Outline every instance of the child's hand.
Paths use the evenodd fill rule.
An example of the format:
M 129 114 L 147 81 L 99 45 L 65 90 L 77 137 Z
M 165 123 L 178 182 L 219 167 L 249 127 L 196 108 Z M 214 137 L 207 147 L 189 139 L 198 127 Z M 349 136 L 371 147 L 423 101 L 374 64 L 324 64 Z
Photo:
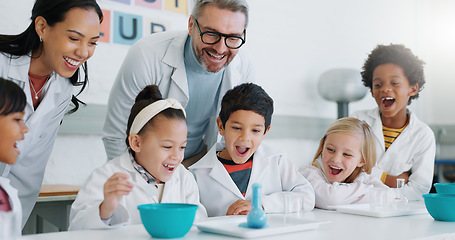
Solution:
M 240 199 L 230 205 L 227 211 L 226 215 L 247 215 L 251 208 L 251 201 L 247 200 L 242 200 Z
M 392 188 L 396 188 L 397 186 L 397 179 L 405 179 L 405 184 L 408 183 L 409 175 L 410 177 L 410 172 L 403 172 L 403 173 L 397 176 L 393 176 L 387 175 L 385 182 L 385 186 L 386 185 Z
M 114 174 L 108 179 L 104 185 L 104 201 L 101 203 L 99 208 L 100 212 L 100 217 L 103 219 L 107 219 L 111 217 L 114 211 L 117 207 L 119 202 L 124 195 L 128 195 L 132 190 L 134 186 L 131 182 L 128 181 L 129 175 L 125 173 L 118 172 Z

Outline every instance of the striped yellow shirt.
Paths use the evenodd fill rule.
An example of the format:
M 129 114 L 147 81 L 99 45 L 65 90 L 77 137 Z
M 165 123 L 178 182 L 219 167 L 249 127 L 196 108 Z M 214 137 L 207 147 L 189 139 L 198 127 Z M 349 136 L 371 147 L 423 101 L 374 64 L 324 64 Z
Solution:
M 385 152 L 395 140 L 407 126 L 409 123 L 409 114 L 407 117 L 406 125 L 399 129 L 390 128 L 383 126 L 383 132 L 385 144 Z M 385 172 L 382 173 L 381 180 L 384 184 L 388 174 Z
M 383 126 L 383 132 L 385 144 L 385 151 L 387 151 L 387 150 L 390 146 L 401 133 L 407 126 L 409 123 L 409 115 L 408 117 L 405 126 L 399 129 L 390 128 Z

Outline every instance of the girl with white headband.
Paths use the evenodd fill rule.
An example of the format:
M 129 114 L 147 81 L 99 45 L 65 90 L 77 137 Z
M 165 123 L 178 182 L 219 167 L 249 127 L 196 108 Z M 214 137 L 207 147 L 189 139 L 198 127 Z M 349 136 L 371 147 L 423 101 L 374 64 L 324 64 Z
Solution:
M 128 121 L 126 142 L 128 149 L 124 154 L 108 162 L 94 171 L 85 183 L 72 206 L 70 217 L 70 230 L 81 229 L 107 228 L 115 226 L 130 224 L 140 224 L 141 220 L 137 206 L 141 204 L 154 203 L 190 203 L 199 205 L 196 218 L 207 216 L 205 208 L 200 204 L 198 188 L 193 176 L 187 169 L 180 164 L 183 159 L 187 138 L 187 127 L 184 110 L 181 104 L 174 99 L 163 99 L 156 85 L 149 85 L 139 93 L 133 106 Z

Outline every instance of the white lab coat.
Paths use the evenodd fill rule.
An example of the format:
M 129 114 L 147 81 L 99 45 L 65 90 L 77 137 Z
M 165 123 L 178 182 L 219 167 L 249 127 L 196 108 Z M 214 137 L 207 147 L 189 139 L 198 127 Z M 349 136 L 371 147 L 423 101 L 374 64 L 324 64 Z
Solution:
M 127 148 L 125 143 L 127 120 L 132 106 L 138 93 L 148 85 L 154 84 L 158 85 L 163 98 L 176 98 L 185 108 L 189 100 L 189 93 L 184 60 L 184 47 L 188 34 L 187 30 L 178 32 L 169 32 L 157 33 L 144 37 L 132 46 L 129 50 L 119 71 L 110 93 L 106 118 L 104 126 L 103 140 L 108 158 L 111 159 L 120 155 Z M 245 54 L 244 50 L 240 50 L 236 56 L 226 68 L 224 72 L 217 107 L 217 113 L 219 112 L 221 100 L 225 92 L 235 86 L 245 82 L 252 82 L 254 78 L 253 70 L 250 61 Z M 215 117 L 213 117 L 209 122 L 208 130 L 204 139 L 206 144 L 209 148 L 218 141 L 219 137 Z
M 259 182 L 262 186 L 262 205 L 266 213 L 284 213 L 284 192 L 304 192 L 304 211 L 310 211 L 314 208 L 315 200 L 314 190 L 308 181 L 297 171 L 289 160 L 287 160 L 283 154 L 275 149 L 262 143 L 258 148 L 254 154 L 252 170 L 246 193 L 244 197 L 220 161 L 217 159 L 216 152 L 225 149 L 224 144 L 220 143 L 214 145 L 204 157 L 189 168 L 193 174 L 198 184 L 201 202 L 205 207 L 209 217 L 225 215 L 230 205 L 239 199 L 248 200 L 252 200 L 252 185 Z
M 141 224 L 140 214 L 137 205 L 152 203 L 158 203 L 158 191 L 154 184 L 148 184 L 145 179 L 133 167 L 129 154 L 126 150 L 125 153 L 94 170 L 84 184 L 77 196 L 71 208 L 70 217 L 70 230 L 107 228 L 116 227 L 128 224 Z M 179 165 L 168 182 L 165 183 L 161 201 L 163 203 L 187 203 L 196 204 L 199 206 L 197 211 L 196 218 L 201 219 L 207 216 L 205 209 L 199 202 L 199 195 L 197 185 L 192 175 L 183 165 Z M 119 172 L 127 173 L 130 176 L 130 180 L 134 185 L 132 192 L 122 198 L 111 219 L 110 226 L 105 224 L 101 219 L 99 213 L 99 206 L 104 199 L 104 195 L 103 188 L 105 183 L 113 174 Z
M 365 121 L 370 125 L 374 133 L 376 141 L 377 162 L 372 174 L 379 179 L 384 171 L 389 175 L 396 176 L 407 171 L 412 171 L 408 181 L 404 188 L 404 193 L 408 200 L 421 200 L 423 194 L 428 193 L 431 187 L 433 178 L 435 153 L 435 141 L 434 134 L 428 125 L 419 120 L 416 115 L 409 111 L 410 117 L 409 124 L 387 150 L 385 151 L 384 137 L 382 127 L 383 127 L 378 108 L 356 112 L 352 116 Z
M 25 135 L 25 139 L 19 142 L 18 147 L 21 153 L 18 157 L 16 163 L 12 166 L 4 163 L 0 163 L 0 171 L 1 175 L 10 179 L 12 186 L 16 188 L 23 208 L 22 215 L 22 227 L 28 218 L 33 208 L 39 193 L 41 186 L 47 162 L 51 154 L 59 127 L 72 96 L 73 91 L 73 87 L 69 80 L 53 73 L 44 86 L 43 91 L 45 95 L 36 111 L 34 110 L 28 75 L 31 60 L 29 56 L 25 56 L 9 58 L 9 56 L 0 53 L 0 76 L 17 84 L 24 90 L 27 99 L 24 120 L 29 130 Z
M 340 183 L 338 182 L 330 183 L 323 172 L 319 168 L 309 165 L 311 166 L 302 166 L 299 171 L 303 174 L 313 187 L 315 192 L 316 200 L 315 206 L 319 208 L 328 209 L 328 206 L 343 205 L 355 203 L 369 203 L 372 189 L 375 188 L 381 188 L 386 189 L 388 201 L 392 201 L 396 196 L 396 192 L 381 182 L 380 179 L 363 172 L 351 183 Z
M 10 181 L 8 178 L 0 177 L 0 185 L 7 194 L 9 198 L 9 202 L 11 207 L 12 214 L 14 215 L 14 221 L 16 222 L 12 223 L 15 225 L 14 230 L 18 231 L 14 234 L 18 236 L 22 235 L 21 234 L 22 226 L 22 209 L 20 201 L 18 197 L 18 193 L 16 189 L 10 185 Z M 0 218 L 0 231 L 3 231 L 3 227 L 6 223 L 1 222 L 2 218 Z M 10 227 L 12 226 L 7 226 Z

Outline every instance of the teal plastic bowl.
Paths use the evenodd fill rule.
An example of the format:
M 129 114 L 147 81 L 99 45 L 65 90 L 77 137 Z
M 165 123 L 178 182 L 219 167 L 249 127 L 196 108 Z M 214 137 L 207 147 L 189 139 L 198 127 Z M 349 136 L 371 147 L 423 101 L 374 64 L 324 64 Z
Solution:
M 455 222 L 455 194 L 447 194 L 438 193 L 434 194 L 424 194 L 423 196 L 425 203 L 425 205 L 430 215 L 436 220 L 440 221 L 444 221 Z
M 434 184 L 437 193 L 451 194 L 455 194 L 455 183 L 436 183 Z
M 191 229 L 198 206 L 193 204 L 177 203 L 158 203 L 156 204 L 149 204 L 139 205 L 138 207 L 143 225 L 149 234 L 154 238 L 178 238 L 182 237 Z

